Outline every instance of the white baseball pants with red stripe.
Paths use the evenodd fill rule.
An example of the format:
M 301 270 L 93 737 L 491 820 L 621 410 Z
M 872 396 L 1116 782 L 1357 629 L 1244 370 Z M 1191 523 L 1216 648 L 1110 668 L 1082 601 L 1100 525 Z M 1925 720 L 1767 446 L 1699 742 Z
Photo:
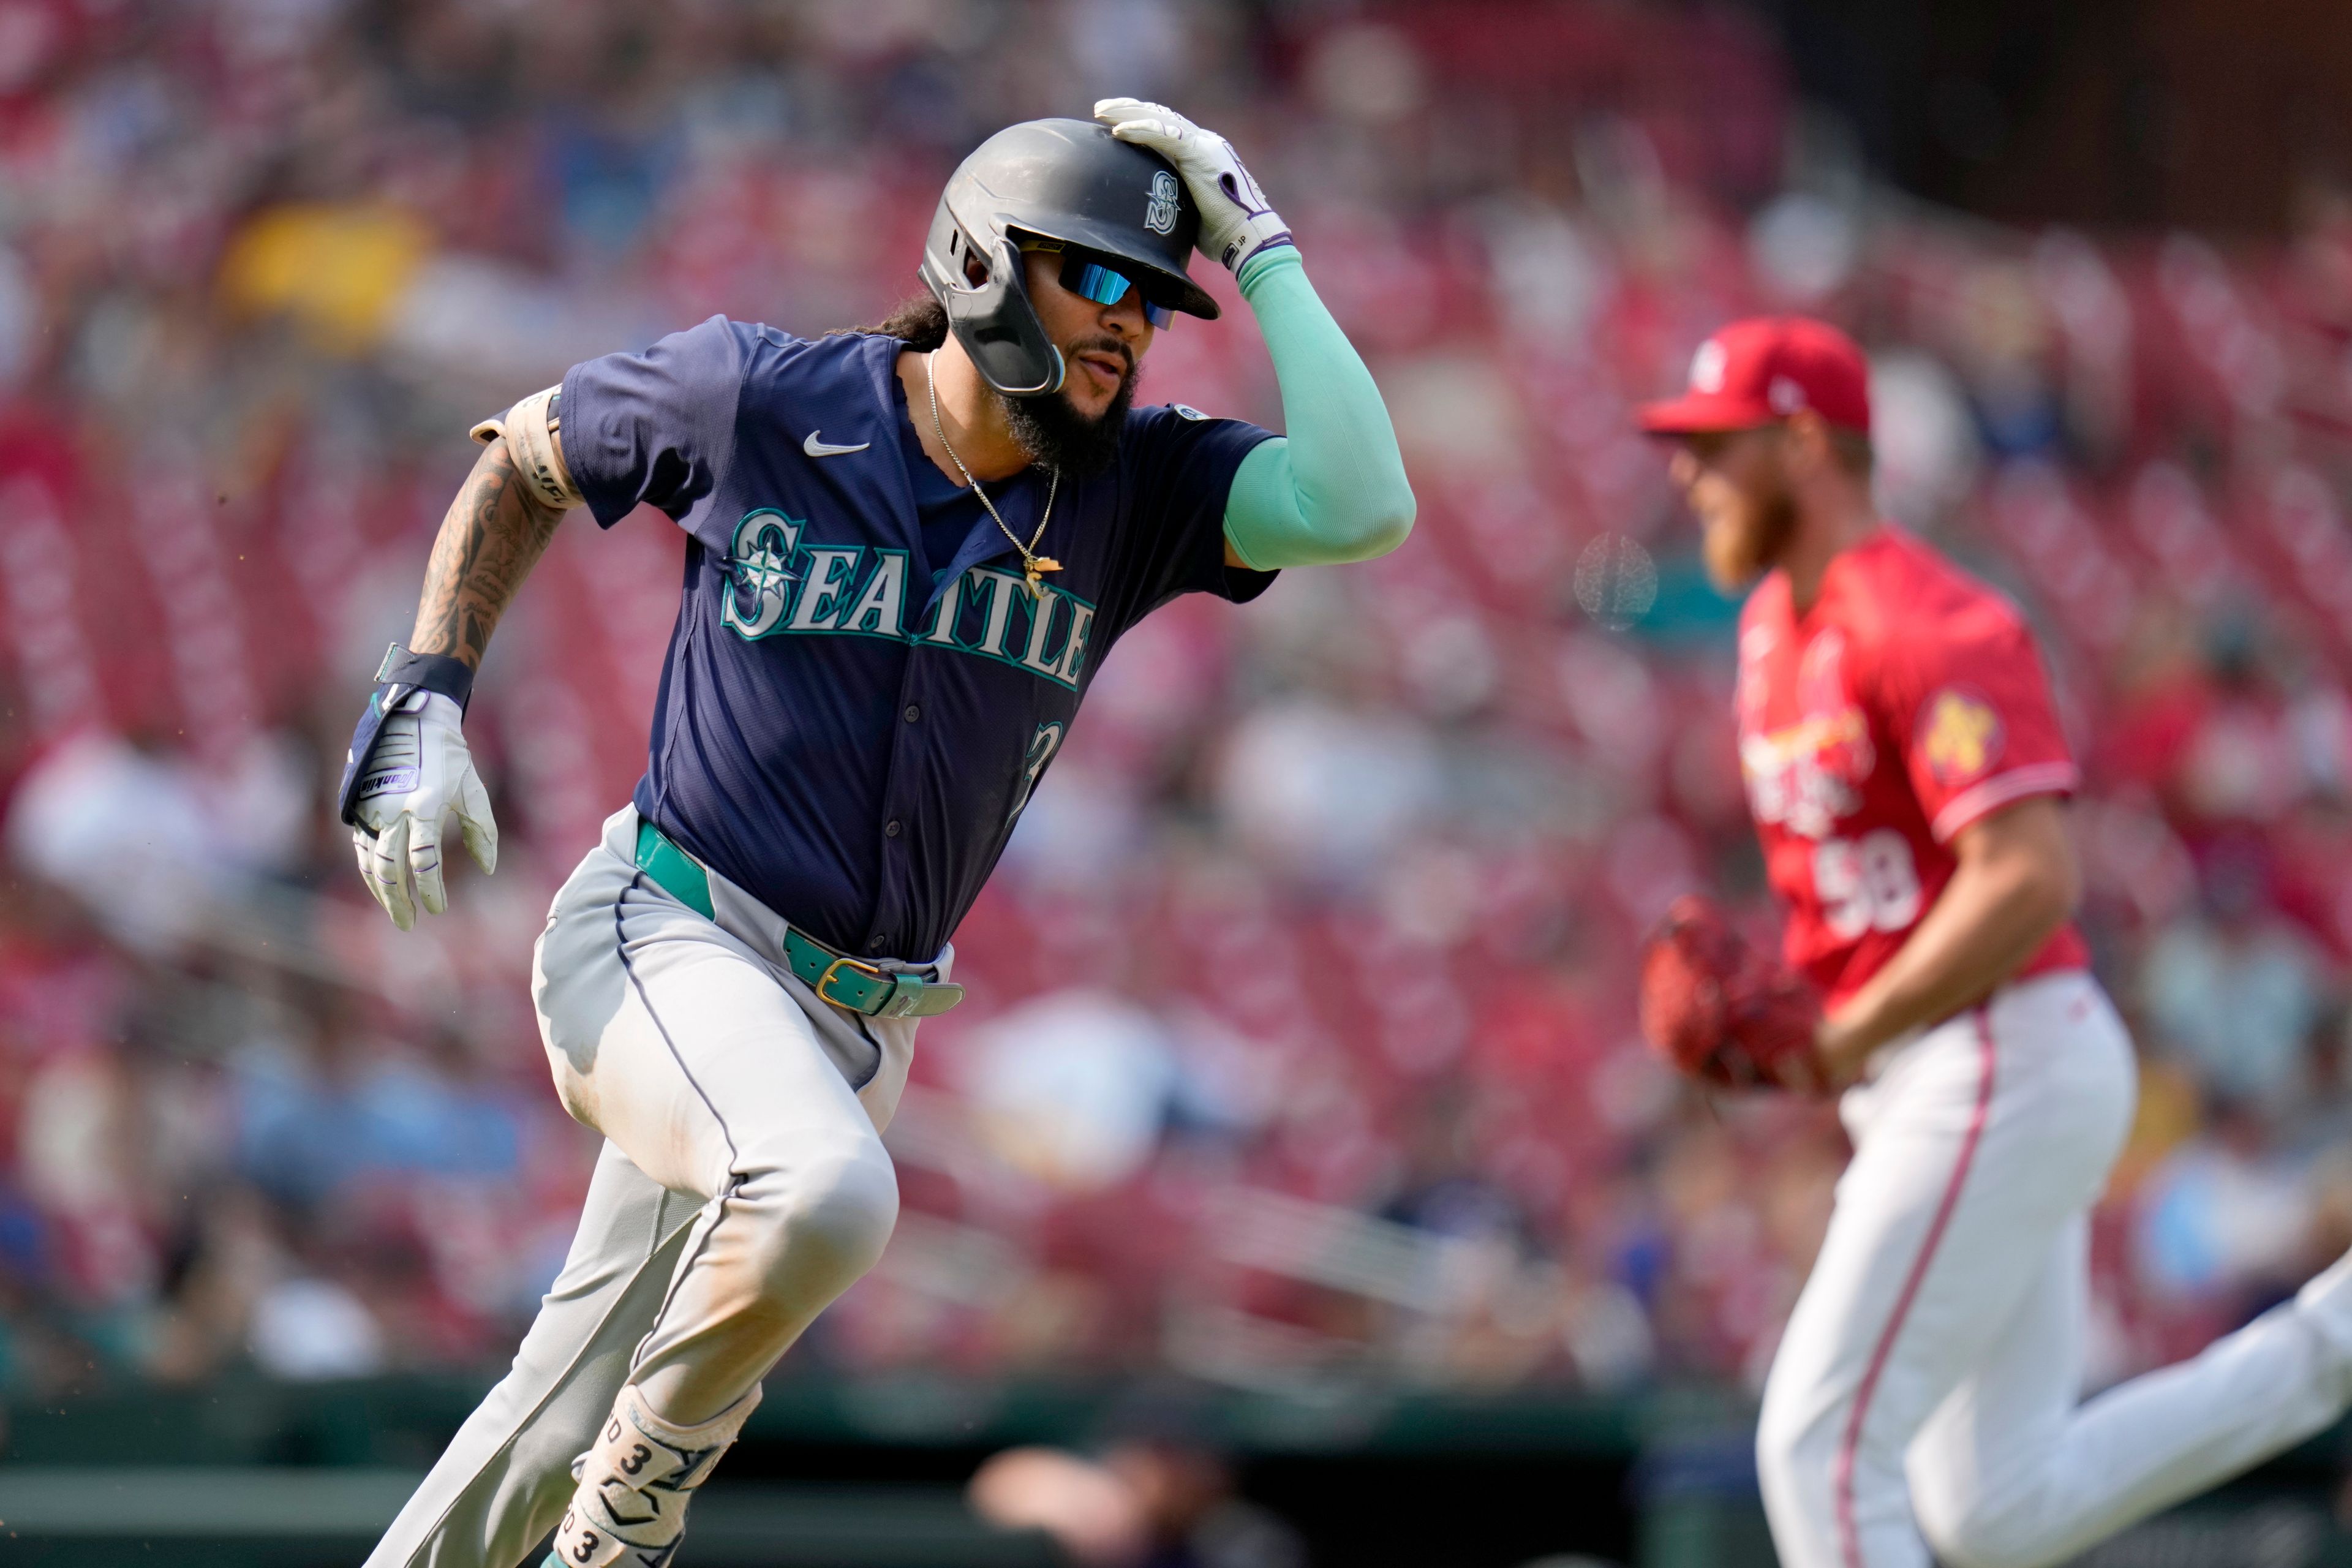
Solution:
M 2026 1568 L 2062 1562 L 2117 1530 L 2222 1480 L 2334 1423 L 2352 1393 L 2352 1290 L 2333 1268 L 2292 1302 L 2217 1342 L 2195 1360 L 2131 1381 L 2079 1404 L 2087 1311 L 2087 1212 L 2101 1192 L 2132 1120 L 2136 1075 L 2128 1037 L 2104 993 L 2086 973 L 2033 977 L 1885 1055 L 1875 1077 L 1848 1091 L 1840 1111 L 1855 1145 L 1820 1257 L 1794 1310 L 1768 1381 L 1757 1443 L 1764 1500 L 1781 1568 L 1926 1568 L 1933 1556 L 1952 1568 Z

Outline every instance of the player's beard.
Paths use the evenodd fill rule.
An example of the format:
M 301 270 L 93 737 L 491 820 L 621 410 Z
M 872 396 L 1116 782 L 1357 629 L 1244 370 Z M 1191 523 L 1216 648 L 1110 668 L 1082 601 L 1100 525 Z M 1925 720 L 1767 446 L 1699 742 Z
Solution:
M 1031 460 L 1072 479 L 1088 479 L 1107 469 L 1116 455 L 1139 379 L 1132 351 L 1115 339 L 1106 338 L 1073 345 L 1066 353 L 1069 358 L 1089 350 L 1118 353 L 1127 367 L 1115 398 L 1099 416 L 1081 415 L 1063 390 L 1034 397 L 1005 397 L 1009 431 Z
M 1702 552 L 1707 574 L 1717 587 L 1727 592 L 1743 591 L 1778 563 L 1796 528 L 1797 511 L 1793 497 L 1783 488 L 1758 500 L 1743 517 L 1705 529 L 1702 537 Z

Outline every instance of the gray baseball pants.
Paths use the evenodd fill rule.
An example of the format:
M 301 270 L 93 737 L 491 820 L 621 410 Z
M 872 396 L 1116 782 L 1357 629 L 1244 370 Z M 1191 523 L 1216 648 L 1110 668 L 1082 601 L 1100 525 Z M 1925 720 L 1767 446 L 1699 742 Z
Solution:
M 634 1383 L 655 1413 L 682 1426 L 708 1421 L 747 1394 L 822 1310 L 876 1262 L 896 1222 L 896 1178 L 880 1140 L 905 1082 L 917 1021 L 866 1019 L 819 1001 L 783 961 L 784 921 L 713 872 L 715 922 L 677 902 L 635 867 L 637 813 L 625 808 L 559 892 L 535 952 L 533 996 L 557 1089 L 568 1111 L 605 1138 L 569 1257 L 506 1375 L 468 1419 L 367 1561 L 367 1568 L 515 1568 L 556 1524 L 574 1489 L 570 1465 L 590 1446 L 625 1383 Z

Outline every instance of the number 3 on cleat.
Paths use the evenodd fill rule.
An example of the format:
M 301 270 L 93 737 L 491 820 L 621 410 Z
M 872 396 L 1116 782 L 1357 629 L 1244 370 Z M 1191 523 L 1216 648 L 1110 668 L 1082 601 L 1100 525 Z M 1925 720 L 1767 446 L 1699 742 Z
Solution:
M 1037 780 L 1057 750 L 1066 728 L 1063 721 L 1050 721 L 1038 725 L 1028 746 L 1024 773 L 1014 800 L 1007 819 L 1008 824 L 1017 817 L 1025 806 Z

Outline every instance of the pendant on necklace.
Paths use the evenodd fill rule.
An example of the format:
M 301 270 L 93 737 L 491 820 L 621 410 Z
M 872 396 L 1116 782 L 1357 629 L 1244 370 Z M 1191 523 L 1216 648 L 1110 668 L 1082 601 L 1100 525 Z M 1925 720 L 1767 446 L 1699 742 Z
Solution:
M 1042 598 L 1043 589 L 1042 574 L 1063 570 L 1061 563 L 1053 558 L 1043 556 L 1031 556 L 1024 563 L 1024 574 L 1027 585 L 1034 597 Z

